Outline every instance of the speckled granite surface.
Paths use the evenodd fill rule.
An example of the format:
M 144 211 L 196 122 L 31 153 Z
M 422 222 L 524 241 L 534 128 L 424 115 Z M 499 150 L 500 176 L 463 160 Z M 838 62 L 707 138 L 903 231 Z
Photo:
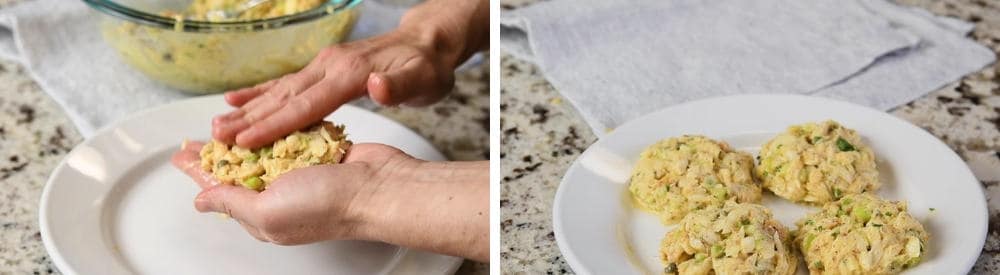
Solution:
M 571 105 L 565 103 L 534 65 L 502 53 L 501 58 L 501 207 L 501 268 L 505 274 L 551 274 L 572 273 L 556 246 L 551 226 L 551 204 L 562 175 L 576 157 L 597 139 Z M 983 252 L 971 274 L 1000 274 L 1000 65 L 994 65 L 910 103 L 892 110 L 892 114 L 907 120 L 927 130 L 944 141 L 964 158 L 986 189 L 991 213 L 989 235 Z M 958 17 L 977 23 L 972 38 L 1000 53 L 1000 2 L 984 0 L 969 1 L 899 0 L 904 4 L 924 7 L 935 13 Z M 501 0 L 501 9 L 513 9 L 532 4 L 533 0 Z
M 0 274 L 59 274 L 51 262 L 42 244 L 38 226 L 37 209 L 41 192 L 49 174 L 63 157 L 82 139 L 61 109 L 47 96 L 18 64 L 0 61 Z M 426 108 L 379 108 L 378 112 L 403 123 L 430 140 L 440 150 L 453 160 L 480 160 L 488 158 L 489 78 L 488 66 L 484 63 L 479 67 L 465 71 L 457 75 L 456 89 L 448 99 Z M 489 265 L 466 261 L 457 274 L 489 274 Z M 16 1 L 0 0 L 0 8 Z

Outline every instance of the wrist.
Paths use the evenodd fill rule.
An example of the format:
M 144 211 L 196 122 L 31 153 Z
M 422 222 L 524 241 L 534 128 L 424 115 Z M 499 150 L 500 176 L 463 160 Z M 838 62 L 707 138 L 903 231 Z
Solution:
M 400 183 L 405 183 L 422 161 L 404 155 L 390 158 L 381 165 L 367 165 L 368 170 L 366 183 L 361 185 L 357 194 L 352 204 L 353 214 L 357 221 L 353 229 L 353 239 L 373 241 L 385 241 L 386 228 L 391 227 L 399 206 L 395 204 L 400 201 L 399 196 L 405 194 L 399 190 Z
M 372 196 L 364 203 L 367 210 L 364 226 L 356 230 L 358 239 L 383 242 L 417 249 L 487 261 L 489 257 L 489 177 L 487 161 L 471 162 L 429 162 L 413 159 L 390 166 L 385 166 L 379 170 L 384 177 L 379 185 L 371 191 Z

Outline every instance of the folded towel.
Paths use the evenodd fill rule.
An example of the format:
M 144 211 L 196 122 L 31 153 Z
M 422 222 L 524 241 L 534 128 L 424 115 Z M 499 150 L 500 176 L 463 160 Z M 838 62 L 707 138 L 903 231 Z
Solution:
M 886 110 L 905 103 L 993 62 L 994 53 L 964 36 L 973 26 L 958 20 L 933 16 L 922 10 L 902 7 L 883 1 L 856 1 L 822 0 L 812 1 L 778 0 L 741 1 L 653 0 L 618 1 L 579 0 L 543 2 L 501 15 L 501 49 L 537 64 L 546 77 L 577 109 L 598 135 L 633 118 L 669 105 L 700 98 L 743 93 L 788 93 L 813 94 L 847 100 Z

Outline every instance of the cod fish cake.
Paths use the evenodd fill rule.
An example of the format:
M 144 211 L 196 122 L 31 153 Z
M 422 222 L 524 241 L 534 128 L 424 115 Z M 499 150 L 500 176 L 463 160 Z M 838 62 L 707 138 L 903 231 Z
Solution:
M 835 201 L 846 195 L 875 191 L 880 187 L 875 157 L 871 150 L 853 130 L 844 127 L 832 120 L 818 123 L 808 123 L 792 126 L 766 143 L 760 150 L 759 159 L 760 163 L 755 167 L 755 175 L 762 181 L 763 187 L 788 200 L 821 205 L 828 202 Z
M 821 211 L 808 215 L 796 223 L 798 227 L 795 240 L 806 261 L 810 274 L 895 274 L 918 264 L 926 253 L 929 235 L 921 224 L 907 212 L 907 203 L 882 200 L 869 194 L 846 195 L 837 202 L 829 203 Z
M 204 171 L 209 172 L 222 184 L 238 184 L 253 190 L 263 190 L 277 177 L 293 169 L 322 164 L 332 164 L 339 163 L 352 143 L 345 135 L 343 126 L 337 126 L 332 123 L 324 121 L 309 128 L 294 132 L 282 139 L 277 140 L 273 144 L 252 150 L 230 145 L 214 140 L 204 146 L 200 152 L 201 162 L 201 167 Z
M 701 136 L 686 135 L 660 141 L 648 147 L 642 152 L 630 178 L 629 189 L 634 203 L 640 208 L 659 215 L 663 223 L 675 223 L 691 211 L 714 207 L 721 207 L 726 201 L 743 202 L 758 202 L 761 198 L 761 187 L 754 182 L 752 174 L 753 160 L 749 154 L 733 151 L 726 143 L 720 142 Z
M 782 224 L 774 219 L 770 211 L 766 207 L 756 204 L 727 202 L 724 207 L 695 211 L 687 215 L 674 230 L 668 233 L 661 243 L 661 259 L 665 265 L 664 274 L 795 274 L 798 263 L 798 259 L 794 251 L 792 236 Z

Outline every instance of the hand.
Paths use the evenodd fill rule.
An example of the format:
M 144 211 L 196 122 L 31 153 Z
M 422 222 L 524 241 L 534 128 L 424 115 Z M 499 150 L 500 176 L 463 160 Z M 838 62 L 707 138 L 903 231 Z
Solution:
M 173 156 L 172 163 L 196 181 L 203 189 L 194 200 L 197 211 L 225 213 L 237 220 L 248 232 L 259 240 L 282 245 L 293 245 L 328 240 L 348 239 L 376 241 L 489 262 L 489 161 L 463 162 L 430 162 L 416 159 L 395 148 L 379 144 L 356 144 L 349 149 L 342 163 L 295 169 L 279 177 L 260 193 L 238 186 L 217 184 L 209 173 L 201 170 L 198 152 L 203 144 L 190 142 Z
M 363 213 L 371 206 L 366 204 L 367 190 L 380 184 L 386 177 L 385 171 L 390 171 L 402 165 L 417 161 L 396 148 L 378 144 L 354 144 L 345 156 L 343 164 L 314 166 L 290 171 L 272 182 L 265 191 L 259 193 L 239 186 L 218 184 L 209 173 L 202 170 L 198 153 L 203 143 L 189 142 L 182 149 L 174 154 L 172 163 L 196 181 L 203 189 L 194 200 L 197 211 L 225 213 L 239 222 L 247 232 L 262 241 L 283 245 L 293 245 L 328 240 L 365 238 L 364 232 L 357 231 L 365 227 L 366 218 Z
M 438 100 L 451 90 L 454 80 L 453 70 L 456 65 L 452 54 L 441 52 L 432 40 L 421 36 L 414 31 L 398 30 L 389 34 L 366 40 L 332 46 L 321 51 L 310 64 L 300 71 L 256 86 L 225 93 L 226 102 L 238 109 L 216 117 L 212 123 L 214 139 L 230 144 L 234 143 L 247 148 L 256 148 L 320 120 L 347 102 L 367 94 L 376 102 L 383 105 L 395 105 L 403 103 L 410 105 L 426 105 Z

